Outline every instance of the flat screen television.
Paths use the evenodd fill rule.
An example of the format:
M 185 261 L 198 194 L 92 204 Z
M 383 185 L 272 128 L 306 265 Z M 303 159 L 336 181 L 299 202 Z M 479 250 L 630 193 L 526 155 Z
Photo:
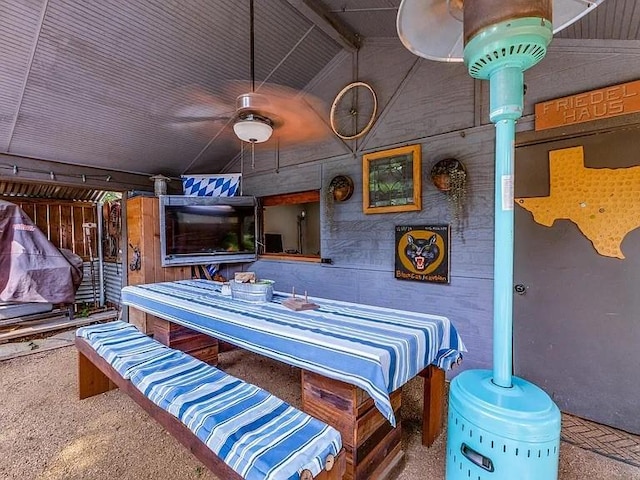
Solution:
M 257 257 L 256 234 L 257 234 L 256 213 L 257 203 L 255 198 L 247 196 L 225 197 L 197 197 L 170 195 L 159 196 L 160 232 L 161 260 L 163 266 L 245 262 L 255 261 Z

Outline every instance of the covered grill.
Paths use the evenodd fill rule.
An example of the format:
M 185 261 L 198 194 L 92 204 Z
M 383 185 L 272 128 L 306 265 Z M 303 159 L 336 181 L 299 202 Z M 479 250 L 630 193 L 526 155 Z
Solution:
M 4 302 L 73 303 L 76 291 L 82 280 L 82 258 L 70 251 L 57 249 L 47 238 L 26 214 L 16 205 L 7 201 L 0 200 L 0 302 Z

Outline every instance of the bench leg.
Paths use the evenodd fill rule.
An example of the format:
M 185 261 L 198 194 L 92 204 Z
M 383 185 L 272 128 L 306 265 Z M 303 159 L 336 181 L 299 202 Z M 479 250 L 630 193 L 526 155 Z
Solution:
M 78 391 L 80 400 L 117 388 L 115 384 L 81 352 L 78 352 Z
M 445 378 L 445 371 L 436 367 L 431 365 L 425 369 L 419 375 L 424 378 L 423 411 L 422 442 L 424 446 L 430 447 L 442 431 L 443 427 L 444 398 Z

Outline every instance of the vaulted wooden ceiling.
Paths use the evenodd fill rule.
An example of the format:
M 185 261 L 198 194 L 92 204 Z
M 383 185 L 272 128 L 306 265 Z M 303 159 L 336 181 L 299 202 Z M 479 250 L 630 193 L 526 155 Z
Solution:
M 238 89 L 247 88 L 250 74 L 249 0 L 4 0 L 0 5 L 3 27 L 0 32 L 0 177 L 10 175 L 21 156 L 46 161 L 37 167 L 46 172 L 48 162 L 57 162 L 84 174 L 86 167 L 103 169 L 101 175 L 113 172 L 173 175 L 221 171 L 240 151 L 240 143 L 232 132 L 230 122 L 220 118 L 194 133 L 175 120 L 176 109 L 185 108 L 191 116 L 202 114 L 196 100 L 205 97 L 209 100 L 204 113 L 225 116 L 234 110 Z M 395 19 L 400 0 L 255 0 L 255 72 L 257 82 L 266 81 L 301 90 L 343 49 L 350 49 L 372 37 L 395 37 Z M 640 38 L 640 7 L 635 0 L 607 0 L 600 7 L 558 35 L 562 37 L 634 40 Z

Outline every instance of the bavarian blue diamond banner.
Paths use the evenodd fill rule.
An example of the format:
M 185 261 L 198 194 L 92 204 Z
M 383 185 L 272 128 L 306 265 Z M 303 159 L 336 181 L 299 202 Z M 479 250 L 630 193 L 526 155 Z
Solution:
M 182 176 L 184 196 L 214 196 L 216 197 L 225 196 L 229 197 L 238 194 L 241 174 L 217 174 L 193 176 Z

